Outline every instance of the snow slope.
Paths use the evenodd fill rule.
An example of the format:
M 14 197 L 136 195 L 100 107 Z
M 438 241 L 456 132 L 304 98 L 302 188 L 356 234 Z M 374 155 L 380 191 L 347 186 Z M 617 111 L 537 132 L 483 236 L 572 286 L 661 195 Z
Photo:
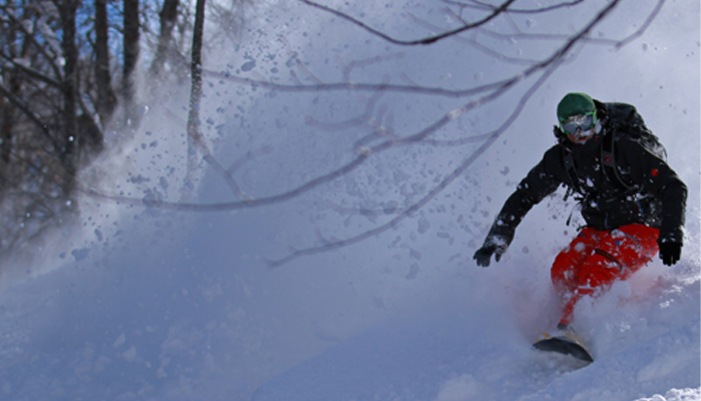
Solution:
M 409 321 L 393 322 L 353 338 L 267 382 L 254 393 L 253 400 L 433 400 L 437 401 L 478 400 L 633 400 L 654 394 L 657 400 L 691 400 L 701 398 L 700 377 L 698 298 L 699 282 L 689 283 L 667 283 L 641 305 L 625 306 L 614 317 L 609 313 L 599 317 L 599 327 L 587 331 L 596 362 L 588 365 L 569 357 L 555 356 L 530 349 L 529 344 L 535 337 L 524 337 L 510 314 L 489 304 L 473 310 L 444 308 L 439 314 L 414 318 Z
M 272 271 L 265 262 L 371 228 L 418 200 L 480 144 L 469 141 L 461 147 L 405 146 L 372 158 L 364 167 L 292 201 L 260 208 L 206 213 L 190 213 L 129 206 L 88 198 L 81 200 L 81 219 L 34 249 L 34 259 L 5 259 L 0 270 L 0 400 L 415 400 L 438 401 L 489 400 L 625 400 L 684 401 L 701 399 L 700 291 L 701 269 L 699 90 L 699 1 L 668 1 L 645 33 L 618 50 L 594 43 L 579 49 L 535 92 L 508 130 L 439 196 L 390 230 L 348 247 L 295 260 Z M 548 265 L 576 230 L 564 223 L 575 205 L 562 201 L 562 192 L 544 201 L 525 218 L 502 262 L 480 270 L 471 259 L 501 203 L 553 142 L 554 107 L 565 92 L 585 90 L 601 100 L 633 102 L 668 149 L 670 163 L 690 188 L 683 259 L 670 269 L 655 260 L 625 283 L 616 284 L 606 296 L 577 305 L 575 328 L 590 344 L 597 362 L 580 369 L 566 358 L 554 358 L 532 350 L 530 344 L 542 330 L 553 327 L 559 306 L 550 290 Z M 347 91 L 270 91 L 231 83 L 219 77 L 208 80 L 202 108 L 205 136 L 223 166 L 238 166 L 234 177 L 245 192 L 260 198 L 303 183 L 355 157 L 354 144 L 381 126 L 409 136 L 467 101 L 450 97 Z M 288 84 L 338 81 L 347 74 L 353 82 L 417 83 L 431 87 L 462 88 L 491 81 L 523 67 L 503 60 L 540 57 L 551 50 L 551 38 L 483 39 L 505 57 L 466 57 L 466 44 L 454 40 L 419 48 L 392 46 L 330 16 L 296 2 L 266 2 L 250 14 L 252 21 L 235 45 L 212 50 L 204 62 L 210 69 Z M 107 192 L 177 200 L 186 152 L 180 110 L 187 105 L 188 88 L 179 88 L 151 107 L 136 138 L 95 166 L 90 184 Z M 443 2 L 415 1 L 329 2 L 394 35 L 412 37 L 430 32 L 425 23 L 455 25 Z M 503 121 L 525 89 L 520 86 L 498 101 L 455 119 L 434 136 L 443 140 L 486 132 Z M 596 38 L 631 34 L 658 2 L 626 0 L 613 19 L 593 33 Z M 515 24 L 531 33 L 571 32 L 583 21 L 514 14 L 512 20 L 495 22 L 489 29 L 509 31 Z M 203 163 L 197 202 L 231 201 L 231 189 Z M 583 2 L 589 11 L 606 1 Z M 537 7 L 537 1 L 523 1 L 518 7 Z
M 129 266 L 124 259 L 109 269 L 63 269 L 2 291 L 2 335 L 0 389 L 5 400 L 46 400 L 245 399 L 250 392 L 253 400 L 430 400 L 435 401 L 478 400 L 628 400 L 683 401 L 699 399 L 700 373 L 699 278 L 682 265 L 665 272 L 662 267 L 650 276 L 663 277 L 652 282 L 641 276 L 630 285 L 619 285 L 611 293 L 579 309 L 578 329 L 591 344 L 596 362 L 587 366 L 566 357 L 555 357 L 530 349 L 530 343 L 540 328 L 548 326 L 556 316 L 538 304 L 549 299 L 534 292 L 526 279 L 524 293 L 508 293 L 496 280 L 453 278 L 453 286 L 444 286 L 440 301 L 430 306 L 389 317 L 344 341 L 332 340 L 336 344 L 321 354 L 257 384 L 261 368 L 268 375 L 278 352 L 291 353 L 284 341 L 298 341 L 281 320 L 270 326 L 244 301 L 233 306 L 228 279 L 211 280 L 212 269 L 202 265 L 187 270 L 182 262 L 173 268 L 168 259 L 144 259 L 142 253 L 139 264 Z M 630 286 L 639 286 L 634 296 Z M 303 312 L 292 318 L 303 319 Z

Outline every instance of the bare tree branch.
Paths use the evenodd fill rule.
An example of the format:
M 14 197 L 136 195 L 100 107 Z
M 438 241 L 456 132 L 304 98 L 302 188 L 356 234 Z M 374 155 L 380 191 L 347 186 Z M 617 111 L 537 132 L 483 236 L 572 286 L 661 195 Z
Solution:
M 502 61 L 514 64 L 525 64 L 530 65 L 538 60 L 533 59 L 529 59 L 510 57 L 500 53 L 487 46 L 483 45 L 475 38 L 467 38 L 460 36 L 454 36 L 452 39 L 458 42 L 468 45 L 493 58 Z M 414 21 L 430 30 L 436 30 L 439 28 L 434 25 L 428 23 L 428 22 L 421 20 L 412 14 L 408 14 Z
M 311 85 L 295 85 L 279 84 L 261 80 L 256 80 L 232 75 L 228 73 L 217 72 L 204 69 L 203 74 L 208 77 L 220 79 L 242 84 L 284 92 L 319 92 L 352 90 L 361 91 L 379 91 L 428 95 L 452 97 L 457 98 L 470 96 L 489 91 L 499 87 L 505 81 L 500 81 L 466 89 L 453 90 L 449 89 L 411 85 L 398 85 L 386 83 L 375 84 L 346 82 L 330 83 L 322 83 Z
M 561 3 L 550 6 L 530 9 L 524 9 L 510 8 L 507 12 L 517 14 L 539 14 L 563 8 L 572 7 L 584 2 L 584 0 L 573 0 L 575 1 Z M 494 10 L 496 6 L 475 0 L 470 0 L 471 4 L 463 3 L 451 0 L 441 0 L 445 3 L 462 8 L 474 8 L 484 10 Z
M 638 30 L 628 37 L 622 40 L 616 44 L 616 49 L 620 49 L 629 43 L 633 40 L 641 36 L 647 29 L 659 13 L 666 0 L 659 0 L 656 6 L 652 12 Z
M 8 62 L 17 69 L 25 73 L 31 77 L 38 80 L 46 83 L 56 88 L 60 88 L 61 84 L 56 80 L 48 76 L 43 73 L 16 61 L 4 54 L 0 54 L 0 57 L 4 58 Z
M 28 31 L 22 22 L 17 19 L 8 8 L 0 6 L 0 10 L 3 10 L 4 16 L 32 42 L 37 50 L 48 62 L 49 67 L 50 67 L 59 81 L 63 79 L 63 74 L 60 67 L 56 61 L 56 57 L 49 52 L 45 46 L 38 42 L 35 36 Z M 51 46 L 48 47 L 53 50 Z
M 482 19 L 472 23 L 466 24 L 462 27 L 433 36 L 422 39 L 414 40 L 401 40 L 393 38 L 346 14 L 334 9 L 309 0 L 298 0 L 310 6 L 324 11 L 346 20 L 360 27 L 370 33 L 396 45 L 410 46 L 417 45 L 426 45 L 435 43 L 443 39 L 450 37 L 486 24 L 503 13 L 507 11 L 509 6 L 517 0 L 507 0 L 500 6 L 493 9 L 492 13 Z
M 25 114 L 27 118 L 39 128 L 42 133 L 51 144 L 56 152 L 60 152 L 60 145 L 55 140 L 44 122 L 42 122 L 40 117 L 34 113 L 32 109 L 21 99 L 17 97 L 3 85 L 0 82 L 0 93 L 16 106 L 21 111 Z

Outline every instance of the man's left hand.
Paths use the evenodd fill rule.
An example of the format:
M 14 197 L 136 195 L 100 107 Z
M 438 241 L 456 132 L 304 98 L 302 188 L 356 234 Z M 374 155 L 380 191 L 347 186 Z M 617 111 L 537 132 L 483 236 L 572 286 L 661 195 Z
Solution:
M 665 265 L 671 266 L 678 262 L 680 258 L 682 245 L 681 243 L 673 242 L 665 242 L 660 244 L 659 245 L 659 253 L 660 257 Z

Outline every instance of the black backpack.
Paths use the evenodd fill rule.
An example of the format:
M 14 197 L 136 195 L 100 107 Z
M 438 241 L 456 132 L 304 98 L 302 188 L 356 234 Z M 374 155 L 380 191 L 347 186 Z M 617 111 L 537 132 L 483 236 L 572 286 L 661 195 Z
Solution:
M 634 184 L 623 179 L 619 173 L 616 163 L 616 151 L 615 147 L 617 137 L 623 135 L 627 136 L 640 144 L 647 150 L 659 158 L 666 161 L 667 155 L 664 147 L 659 140 L 645 124 L 643 119 L 634 106 L 624 103 L 598 103 L 605 112 L 606 124 L 608 129 L 603 138 L 602 143 L 600 160 L 604 171 L 609 181 L 618 183 L 623 189 L 628 190 L 634 189 Z
M 661 159 L 666 161 L 667 156 L 665 149 L 659 140 L 645 124 L 643 119 L 633 105 L 622 103 L 603 103 L 595 100 L 600 120 L 605 120 L 606 130 L 601 142 L 600 153 L 600 163 L 607 179 L 625 191 L 635 192 L 635 184 L 625 179 L 619 173 L 616 162 L 616 151 L 615 146 L 620 136 L 625 136 L 639 143 L 647 150 Z M 574 162 L 571 154 L 563 149 L 565 169 L 569 177 L 572 188 L 575 192 L 581 193 L 578 183 Z M 555 134 L 560 140 L 564 140 L 564 134 L 560 132 L 559 128 L 555 126 Z M 569 197 L 569 190 L 565 197 Z

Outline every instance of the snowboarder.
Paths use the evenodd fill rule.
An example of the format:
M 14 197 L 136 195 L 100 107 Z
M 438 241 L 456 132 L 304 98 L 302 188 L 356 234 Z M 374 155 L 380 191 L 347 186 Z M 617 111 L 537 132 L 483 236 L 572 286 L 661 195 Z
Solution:
M 673 266 L 681 257 L 687 188 L 665 161 L 656 137 L 645 127 L 643 120 L 632 105 L 621 103 L 603 103 L 583 93 L 568 93 L 557 105 L 558 124 L 554 129 L 558 143 L 548 150 L 541 161 L 530 171 L 507 200 L 492 226 L 481 248 L 476 251 L 474 258 L 479 266 L 488 267 L 493 254 L 497 263 L 513 239 L 516 227 L 531 208 L 562 185 L 568 187 L 566 197 L 574 193 L 586 224 L 568 246 L 557 255 L 551 269 L 551 280 L 564 305 L 558 329 L 567 331 L 572 320 L 575 305 L 583 296 L 596 296 L 619 280 L 625 280 L 649 262 L 657 252 L 665 265 Z

